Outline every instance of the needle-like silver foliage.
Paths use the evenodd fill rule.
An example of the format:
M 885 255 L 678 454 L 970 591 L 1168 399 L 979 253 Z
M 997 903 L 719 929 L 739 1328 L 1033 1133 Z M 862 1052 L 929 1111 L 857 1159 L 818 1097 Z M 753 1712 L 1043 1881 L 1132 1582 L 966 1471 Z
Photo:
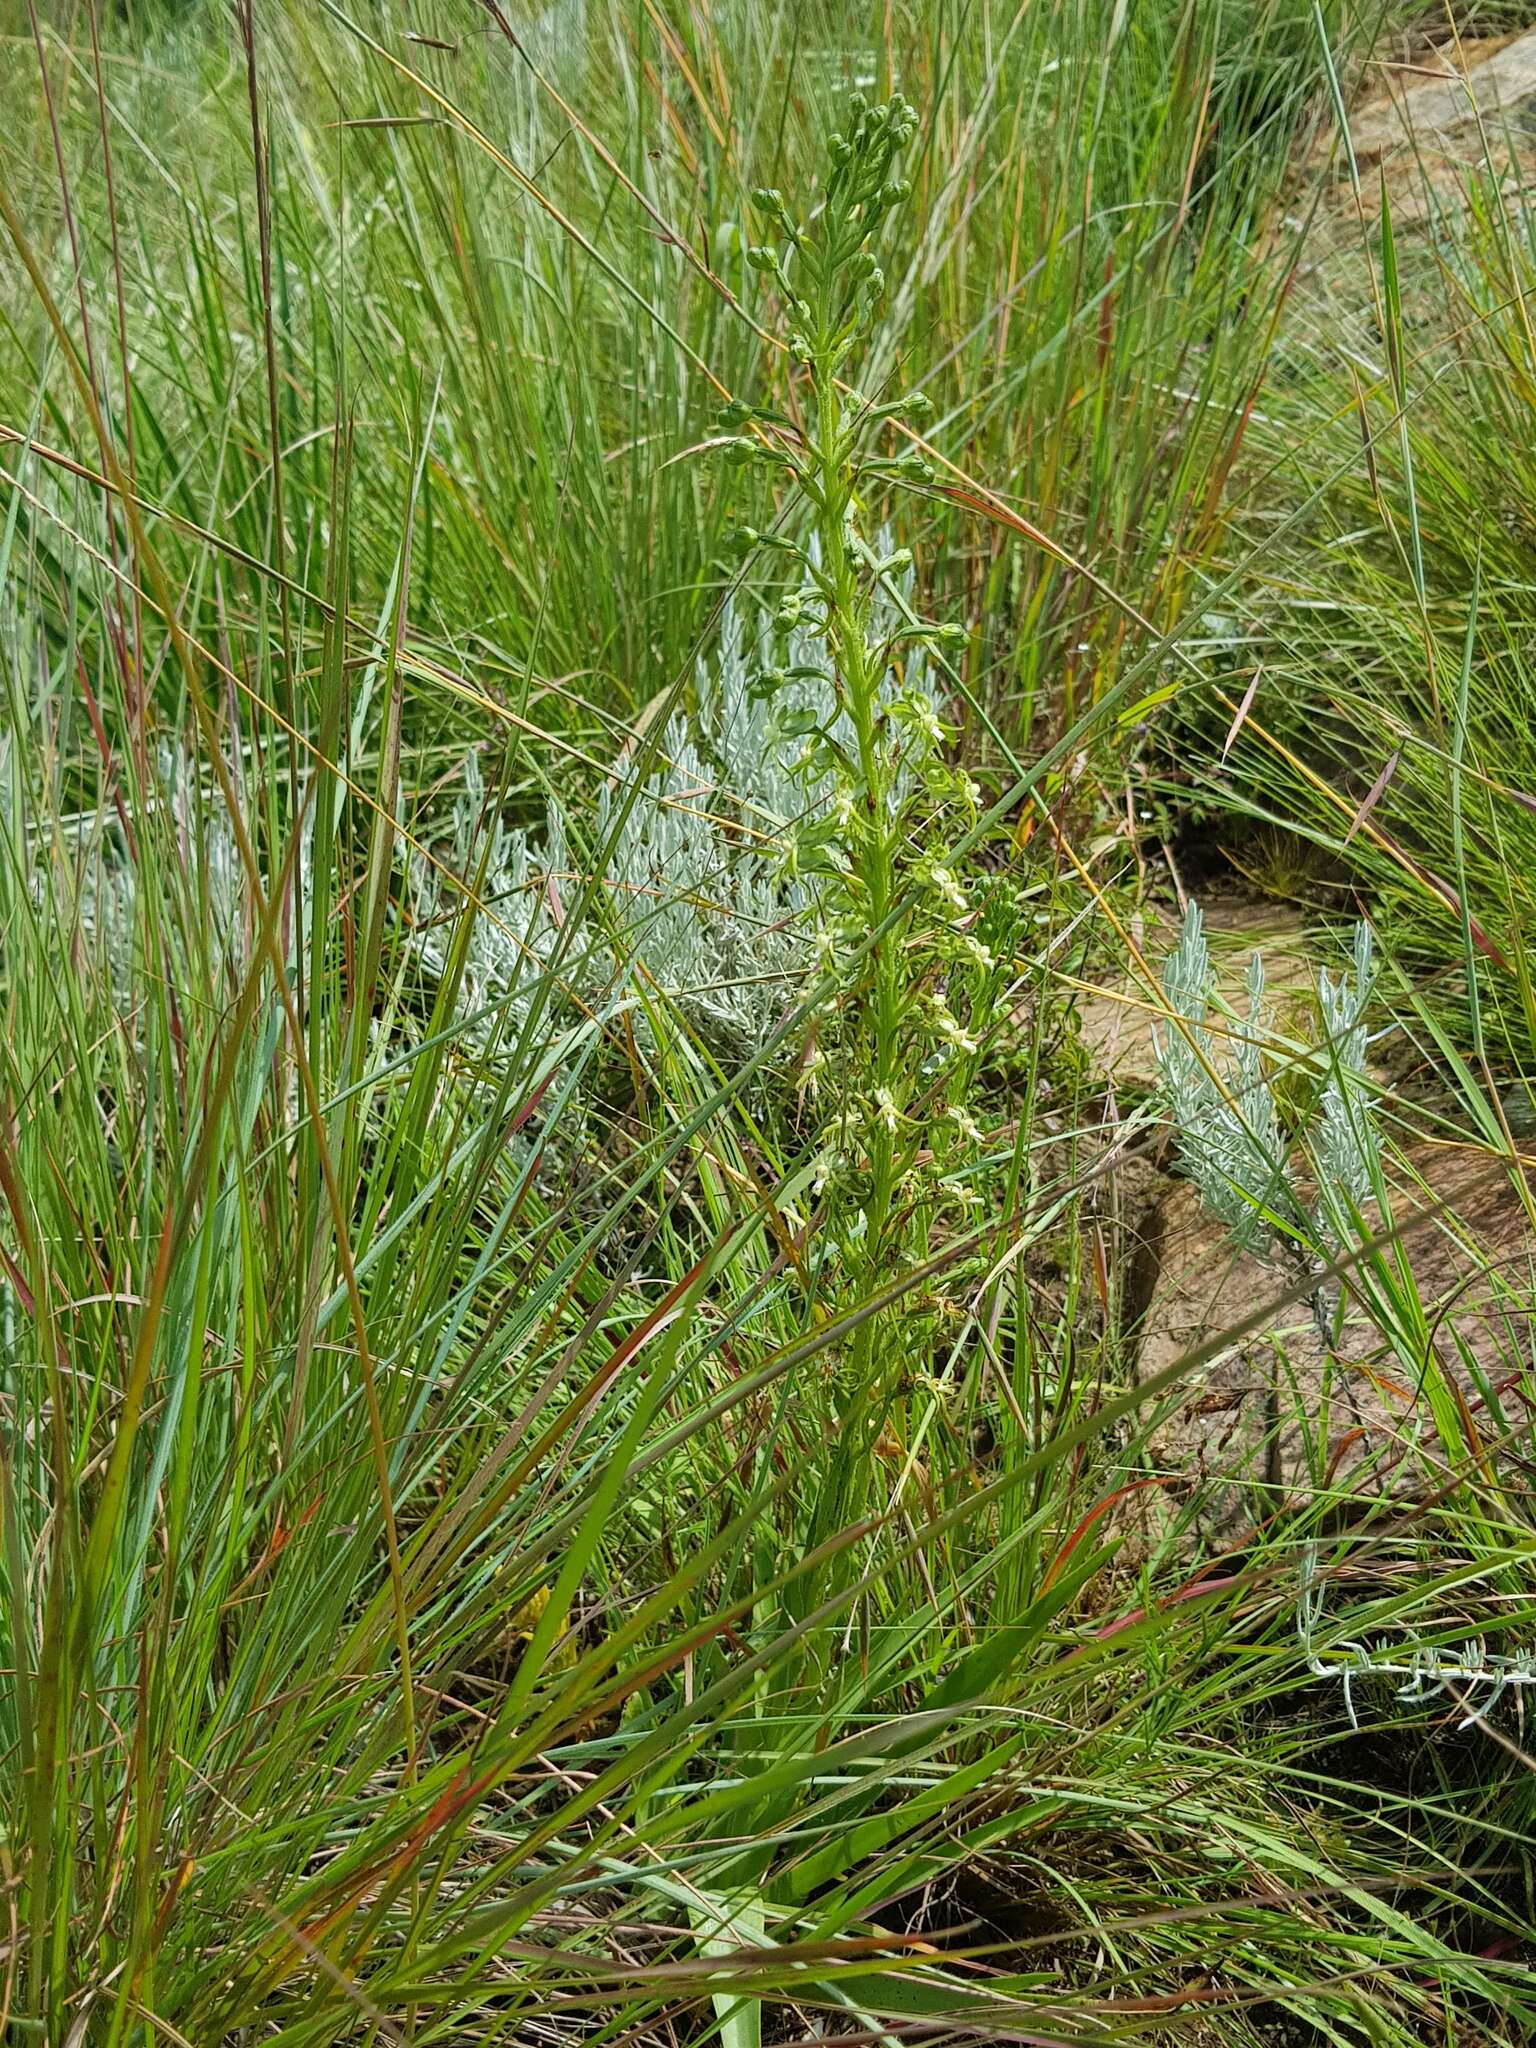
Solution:
M 1379 1146 L 1365 1074 L 1366 1031 L 1365 1018 L 1373 976 L 1373 951 L 1370 927 L 1362 920 L 1355 928 L 1351 976 L 1343 973 L 1335 983 L 1325 968 L 1319 975 L 1319 1000 L 1330 1070 L 1321 1095 L 1318 1124 L 1312 1141 L 1320 1191 L 1318 1218 L 1324 1236 L 1342 1241 L 1350 1221 L 1370 1197 L 1380 1170 Z
M 1261 957 L 1255 952 L 1247 974 L 1248 1015 L 1246 1025 L 1234 1024 L 1221 1045 L 1206 1023 L 1215 979 L 1199 906 L 1190 902 L 1177 945 L 1164 968 L 1163 986 L 1170 1014 L 1166 1027 L 1154 1031 L 1154 1049 L 1170 1118 L 1177 1128 L 1181 1161 L 1208 1207 L 1228 1226 L 1239 1246 L 1258 1247 L 1273 1230 L 1273 1217 L 1290 1221 L 1296 1206 L 1287 1181 L 1286 1146 L 1278 1113 L 1261 1061 L 1264 977 Z
M 1263 961 L 1256 951 L 1246 974 L 1247 1015 L 1217 1034 L 1207 1023 L 1216 982 L 1199 907 L 1191 902 L 1162 979 L 1170 1020 L 1152 1035 L 1167 1115 L 1177 1130 L 1181 1162 L 1207 1205 L 1231 1230 L 1238 1245 L 1251 1249 L 1280 1234 L 1296 1248 L 1327 1256 L 1346 1240 L 1379 1179 L 1380 1153 L 1365 1065 L 1367 1012 L 1373 977 L 1372 938 L 1366 923 L 1355 927 L 1351 971 L 1335 979 L 1324 969 L 1319 976 L 1319 1003 L 1324 1039 L 1320 1057 L 1328 1063 L 1314 1123 L 1305 1135 L 1319 1197 L 1309 1210 L 1295 1191 L 1287 1137 L 1264 1066 Z

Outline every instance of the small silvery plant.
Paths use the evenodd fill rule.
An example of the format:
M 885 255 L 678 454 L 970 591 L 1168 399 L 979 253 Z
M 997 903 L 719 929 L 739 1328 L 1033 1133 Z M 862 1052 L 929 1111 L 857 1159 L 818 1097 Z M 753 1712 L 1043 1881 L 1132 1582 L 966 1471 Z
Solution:
M 728 790 L 775 829 L 823 841 L 858 751 L 858 728 L 840 685 L 817 596 L 823 549 L 814 530 L 804 544 L 801 581 L 774 613 L 763 613 L 750 661 L 734 598 L 723 607 L 718 660 L 698 664 L 699 725 L 707 733 Z M 903 733 L 893 752 L 886 804 L 893 814 L 912 798 L 943 734 L 944 693 L 921 641 L 904 645 L 913 610 L 915 571 L 910 551 L 898 549 L 888 523 L 874 536 L 873 557 L 888 570 L 871 588 L 871 635 L 902 656 L 882 663 L 874 689 L 880 715 Z
M 1484 1722 L 1498 1702 L 1510 1692 L 1520 1701 L 1528 1688 L 1536 1687 L 1536 1653 L 1524 1648 L 1505 1653 L 1491 1652 L 1479 1636 L 1455 1646 L 1432 1644 L 1411 1638 L 1372 1644 L 1350 1639 L 1322 1649 L 1316 1641 L 1324 1620 L 1323 1591 L 1319 1576 L 1317 1544 L 1308 1542 L 1302 1550 L 1297 1618 L 1298 1640 L 1309 1671 L 1316 1678 L 1340 1684 L 1346 1713 L 1353 1729 L 1360 1726 L 1353 1688 L 1361 1679 L 1384 1678 L 1393 1681 L 1398 1699 L 1415 1702 L 1446 1694 L 1463 1710 L 1458 1726 L 1462 1731 Z
M 1380 1146 L 1363 1077 L 1366 1047 L 1365 1019 L 1373 975 L 1372 939 L 1369 925 L 1362 920 L 1355 928 L 1351 977 L 1342 974 L 1336 983 L 1324 969 L 1319 976 L 1319 1005 L 1329 1062 L 1328 1075 L 1321 1094 L 1317 1126 L 1312 1143 L 1319 1188 L 1317 1219 L 1320 1233 L 1329 1244 L 1343 1244 L 1352 1218 L 1362 1210 L 1380 1179 Z
M 603 876 L 621 969 L 653 984 L 701 1022 L 751 1047 L 766 1038 L 810 961 L 800 924 L 806 905 L 804 892 L 781 874 L 772 839 L 765 846 L 762 821 L 735 836 L 727 812 L 763 810 L 753 792 L 725 791 L 681 718 L 673 719 L 664 736 L 665 762 L 631 802 L 615 778 L 600 791 L 597 809 L 597 842 L 608 849 Z
M 575 944 L 562 929 L 590 884 L 570 850 L 562 812 L 551 802 L 542 835 L 508 827 L 486 800 L 478 756 L 467 754 L 446 841 L 433 860 L 414 848 L 407 853 L 407 887 L 419 959 L 435 977 L 446 972 L 452 949 L 453 890 L 443 873 L 470 879 L 483 859 L 479 909 L 469 930 L 456 1012 L 470 1041 L 483 1045 L 516 1031 L 541 991 L 590 1000 L 627 996 L 643 1031 L 649 999 L 674 1004 L 695 1023 L 751 1049 L 764 1042 L 814 962 L 806 920 L 811 898 L 782 857 L 785 806 L 807 801 L 773 742 L 735 606 L 725 606 L 717 660 L 699 662 L 696 717 L 670 720 L 655 759 L 638 778 L 628 749 L 615 760 L 596 793 L 592 835 L 599 865 L 590 883 L 599 900 Z
M 1284 1135 L 1274 1097 L 1261 1067 L 1261 1045 L 1264 975 L 1261 956 L 1255 951 L 1247 971 L 1248 1021 L 1232 1029 L 1224 1058 L 1207 1023 L 1214 977 L 1199 906 L 1191 900 L 1176 947 L 1164 970 L 1164 991 L 1171 1015 L 1166 1029 L 1154 1032 L 1154 1048 L 1171 1120 L 1177 1128 L 1181 1161 L 1206 1204 L 1245 1249 L 1264 1242 L 1278 1216 L 1291 1223 Z
M 1282 1247 L 1304 1255 L 1331 1254 L 1343 1244 L 1380 1180 L 1380 1155 L 1369 1085 L 1365 1075 L 1366 1017 L 1373 977 L 1372 936 L 1363 920 L 1355 929 L 1351 972 L 1335 980 L 1325 968 L 1319 975 L 1318 992 L 1326 1076 L 1307 1140 L 1318 1190 L 1314 1203 L 1303 1201 L 1292 1170 L 1291 1149 L 1265 1066 L 1264 976 L 1261 955 L 1254 953 L 1246 975 L 1247 1013 L 1219 1035 L 1209 1027 L 1215 978 L 1199 906 L 1191 901 L 1162 979 L 1169 1020 L 1152 1034 L 1166 1115 L 1176 1130 L 1180 1161 L 1206 1206 L 1229 1228 L 1236 1243 L 1249 1251 Z
M 483 779 L 477 755 L 472 750 L 463 761 L 460 786 L 449 820 L 449 839 L 436 862 L 412 845 L 406 853 L 407 890 L 415 954 L 428 973 L 438 979 L 448 971 L 454 938 L 442 870 L 470 877 L 483 865 L 478 891 L 482 907 L 469 928 L 455 1009 L 469 1041 L 479 1046 L 515 1036 L 556 956 L 560 933 L 558 894 L 566 862 L 560 814 L 551 806 L 543 846 L 532 846 L 525 831 L 508 829 L 494 810 L 487 819 Z

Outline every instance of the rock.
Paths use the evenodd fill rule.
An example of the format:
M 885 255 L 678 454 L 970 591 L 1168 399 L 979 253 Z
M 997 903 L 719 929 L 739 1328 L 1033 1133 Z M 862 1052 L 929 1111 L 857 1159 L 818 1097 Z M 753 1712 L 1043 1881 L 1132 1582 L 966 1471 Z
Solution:
M 1297 1267 L 1233 1250 L 1226 1231 L 1204 1212 L 1190 1186 L 1169 1180 L 1150 1228 L 1157 1272 L 1139 1335 L 1138 1372 L 1144 1382 L 1275 1304 L 1254 1329 L 1222 1347 L 1176 1386 L 1150 1440 L 1156 1467 L 1167 1480 L 1162 1524 L 1182 1511 L 1183 1533 L 1212 1548 L 1240 1541 L 1248 1527 L 1325 1489 L 1360 1499 L 1433 1491 L 1466 1457 L 1466 1445 L 1490 1452 L 1508 1436 L 1529 1444 L 1536 1412 L 1529 1320 L 1536 1304 L 1532 1256 L 1536 1243 L 1524 1203 L 1503 1163 L 1476 1148 L 1420 1143 L 1409 1146 L 1394 1174 L 1401 1257 L 1414 1277 L 1414 1290 L 1385 1285 L 1366 1263 L 1345 1290 L 1341 1327 L 1304 1299 L 1283 1300 L 1299 1284 Z
M 1467 138 L 1520 114 L 1536 94 L 1536 30 L 1529 29 L 1500 36 L 1460 40 L 1423 53 L 1401 66 L 1378 59 L 1375 68 L 1383 82 L 1350 112 L 1350 142 L 1358 167 L 1368 169 L 1395 152 L 1430 148 L 1458 154 Z
M 1462 203 L 1469 172 L 1491 172 L 1507 187 L 1520 187 L 1536 175 L 1536 29 L 1454 41 L 1397 62 L 1380 50 L 1365 70 L 1366 88 L 1350 112 L 1349 144 L 1360 182 L 1359 203 L 1369 217 L 1379 213 L 1383 188 L 1389 194 L 1394 222 L 1403 225 L 1428 218 L 1443 201 Z M 1353 217 L 1356 204 L 1352 181 L 1342 174 L 1334 202 Z M 1337 138 L 1326 135 L 1312 157 L 1315 166 L 1332 155 Z
M 1468 309 L 1447 276 L 1435 226 L 1469 219 L 1474 177 L 1513 212 L 1536 187 L 1536 29 L 1427 47 L 1407 45 L 1400 35 L 1389 35 L 1360 70 L 1346 150 L 1332 118 L 1320 119 L 1315 143 L 1298 166 L 1290 200 L 1271 226 L 1276 247 L 1291 247 L 1305 224 L 1291 318 L 1277 344 L 1276 374 L 1303 373 L 1318 354 L 1356 353 L 1371 363 L 1381 358 L 1380 307 L 1371 279 L 1376 259 L 1362 248 L 1362 221 L 1374 233 L 1386 195 L 1397 235 L 1407 344 L 1415 359 L 1454 340 L 1467 323 Z

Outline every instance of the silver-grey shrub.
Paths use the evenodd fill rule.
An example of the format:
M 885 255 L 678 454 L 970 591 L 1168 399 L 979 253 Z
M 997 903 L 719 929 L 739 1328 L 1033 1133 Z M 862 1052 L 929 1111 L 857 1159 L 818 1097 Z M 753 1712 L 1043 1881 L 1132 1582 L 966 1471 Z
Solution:
M 1176 1131 L 1180 1161 L 1204 1202 L 1245 1249 L 1262 1249 L 1277 1238 L 1304 1252 L 1327 1255 L 1344 1241 L 1380 1179 L 1380 1152 L 1370 1084 L 1365 1071 L 1367 1013 L 1373 978 L 1372 938 L 1364 921 L 1355 928 L 1350 975 L 1319 974 L 1318 991 L 1324 1042 L 1316 1055 L 1327 1067 L 1314 1121 L 1304 1135 L 1318 1192 L 1315 1204 L 1305 1204 L 1297 1190 L 1288 1139 L 1265 1066 L 1264 974 L 1261 955 L 1255 951 L 1246 974 L 1247 1016 L 1232 1020 L 1220 1040 L 1207 1024 L 1216 984 L 1200 909 L 1192 900 L 1162 978 L 1169 1021 L 1152 1033 L 1165 1113 Z

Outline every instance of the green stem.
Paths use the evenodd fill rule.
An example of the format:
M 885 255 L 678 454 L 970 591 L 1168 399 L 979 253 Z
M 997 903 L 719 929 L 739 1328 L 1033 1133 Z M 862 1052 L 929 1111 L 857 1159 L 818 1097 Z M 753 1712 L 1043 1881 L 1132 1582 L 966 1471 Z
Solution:
M 844 439 L 843 400 L 835 374 L 835 351 L 829 344 L 813 361 L 819 526 L 827 611 L 827 634 L 857 742 L 862 828 L 853 836 L 852 859 L 871 943 L 872 988 L 859 1004 L 857 1032 L 866 1056 L 859 1064 L 872 1076 L 878 1106 L 869 1131 L 870 1173 L 863 1209 L 865 1227 L 859 1277 L 870 1287 L 876 1282 L 895 1191 L 897 1140 L 884 1119 L 883 1104 L 899 1107 L 900 955 L 894 932 L 887 929 L 895 884 L 889 810 L 889 766 L 881 741 L 878 692 L 882 666 L 870 642 L 865 572 L 850 548 L 847 522 L 855 487 L 854 467 Z M 860 1402 L 868 1391 L 878 1333 L 874 1321 L 862 1325 L 854 1344 L 854 1400 Z

